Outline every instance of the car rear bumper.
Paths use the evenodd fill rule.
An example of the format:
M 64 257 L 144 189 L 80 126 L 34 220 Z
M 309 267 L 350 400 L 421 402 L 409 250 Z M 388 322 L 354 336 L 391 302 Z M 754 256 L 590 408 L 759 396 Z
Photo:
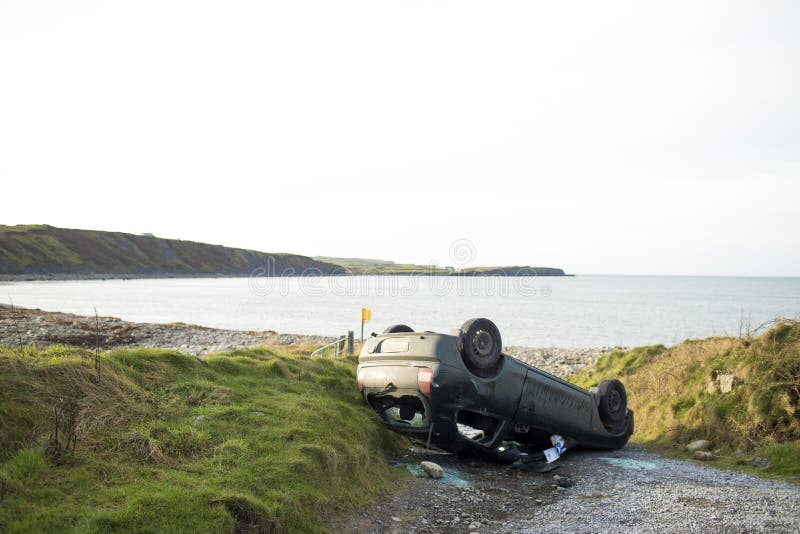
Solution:
M 419 386 L 419 373 L 421 369 L 430 369 L 434 376 L 439 365 L 434 362 L 398 361 L 363 364 L 358 368 L 361 378 L 362 394 L 367 402 L 391 429 L 412 435 L 427 434 L 431 424 L 432 405 L 430 397 L 422 393 Z
M 371 364 L 362 364 L 358 371 L 363 374 L 362 393 L 369 406 L 373 408 L 390 429 L 449 450 L 469 448 L 487 451 L 495 447 L 511 426 L 511 419 L 471 406 L 462 406 L 458 400 L 459 396 L 451 388 L 461 380 L 453 382 L 452 372 L 461 372 L 450 367 L 428 362 L 378 362 Z M 429 395 L 422 393 L 416 380 L 420 368 L 433 368 L 433 377 Z M 485 431 L 479 436 L 470 436 L 468 425 L 479 426 Z M 480 419 L 481 425 L 475 420 Z

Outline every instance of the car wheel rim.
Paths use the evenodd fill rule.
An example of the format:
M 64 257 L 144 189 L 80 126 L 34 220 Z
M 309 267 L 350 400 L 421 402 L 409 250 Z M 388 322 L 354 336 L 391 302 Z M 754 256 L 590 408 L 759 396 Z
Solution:
M 494 344 L 494 340 L 491 334 L 484 330 L 478 330 L 473 337 L 473 346 L 477 355 L 482 358 L 489 357 L 492 353 Z
M 609 407 L 612 413 L 618 412 L 621 408 L 621 397 L 618 391 L 614 390 L 609 393 L 608 401 Z

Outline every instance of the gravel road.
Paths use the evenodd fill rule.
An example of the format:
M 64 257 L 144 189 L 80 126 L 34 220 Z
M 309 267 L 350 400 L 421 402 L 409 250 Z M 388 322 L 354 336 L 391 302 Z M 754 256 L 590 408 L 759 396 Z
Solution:
M 402 482 L 396 492 L 375 505 L 330 525 L 331 531 L 359 533 L 401 533 L 414 532 L 437 533 L 530 533 L 663 532 L 800 532 L 800 486 L 717 469 L 704 464 L 663 458 L 630 446 L 618 451 L 570 451 L 558 461 L 559 469 L 547 474 L 523 472 L 507 466 L 460 461 L 450 456 L 430 456 L 412 453 L 399 461 L 415 467 L 423 458 L 439 463 L 449 476 L 444 480 L 435 480 L 425 477 L 410 477 Z M 558 488 L 554 475 L 570 478 L 574 485 L 567 488 Z

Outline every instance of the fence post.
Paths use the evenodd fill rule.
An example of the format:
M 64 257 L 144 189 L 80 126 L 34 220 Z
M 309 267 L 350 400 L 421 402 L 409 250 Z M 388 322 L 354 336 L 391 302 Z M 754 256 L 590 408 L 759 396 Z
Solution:
M 352 331 L 348 331 L 347 340 L 347 345 L 348 355 L 353 355 L 354 353 L 354 332 Z

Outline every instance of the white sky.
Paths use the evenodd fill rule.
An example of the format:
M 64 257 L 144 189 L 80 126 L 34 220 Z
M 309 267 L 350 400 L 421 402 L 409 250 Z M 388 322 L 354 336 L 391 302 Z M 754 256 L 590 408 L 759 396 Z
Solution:
M 7 1 L 0 0 L 0 224 L 45 223 L 59 226 L 139 232 L 265 250 L 449 264 L 449 243 L 465 237 L 478 247 L 474 264 L 527 264 L 557 266 L 576 273 L 800 275 L 800 2 L 758 2 L 345 2 Z

